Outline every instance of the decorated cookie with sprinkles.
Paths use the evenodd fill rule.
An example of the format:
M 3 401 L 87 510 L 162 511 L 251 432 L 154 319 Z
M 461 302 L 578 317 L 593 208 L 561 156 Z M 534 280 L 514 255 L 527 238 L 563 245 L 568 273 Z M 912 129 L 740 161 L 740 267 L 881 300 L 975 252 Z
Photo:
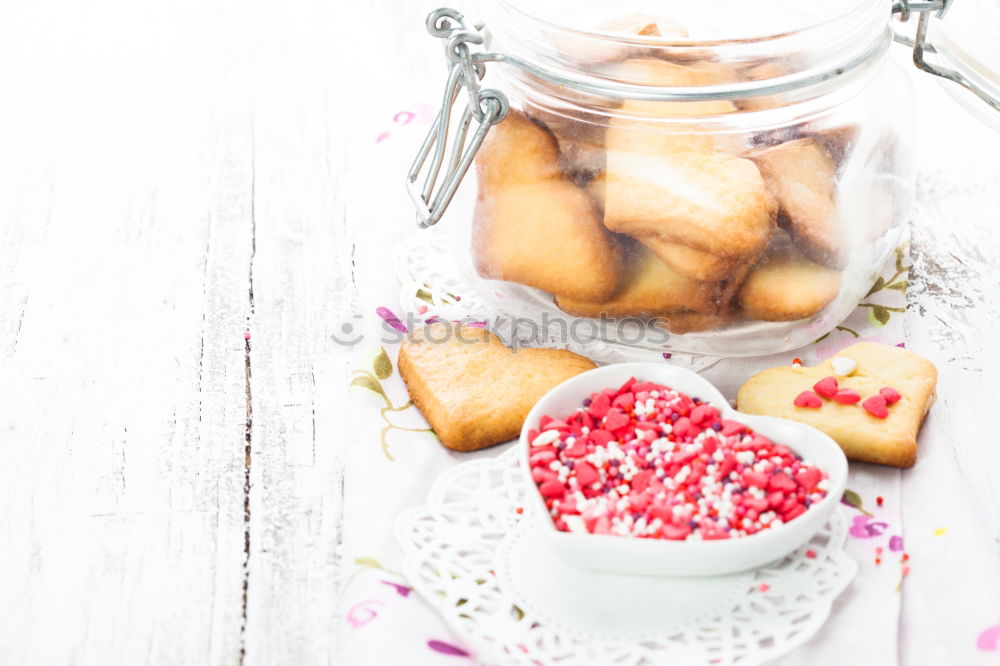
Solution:
M 936 368 L 931 362 L 913 352 L 898 347 L 871 343 L 857 343 L 812 368 L 796 364 L 768 369 L 751 377 L 739 390 L 737 408 L 744 412 L 792 419 L 816 427 L 831 436 L 851 459 L 901 467 L 911 467 L 916 460 L 918 431 L 935 398 Z
M 570 414 L 545 415 L 528 435 L 530 473 L 557 529 L 563 531 L 670 540 L 712 540 L 746 537 L 798 518 L 826 495 L 829 482 L 825 473 L 781 443 L 777 443 L 734 420 L 724 419 L 716 407 L 666 386 L 632 379 L 621 386 L 594 393 Z

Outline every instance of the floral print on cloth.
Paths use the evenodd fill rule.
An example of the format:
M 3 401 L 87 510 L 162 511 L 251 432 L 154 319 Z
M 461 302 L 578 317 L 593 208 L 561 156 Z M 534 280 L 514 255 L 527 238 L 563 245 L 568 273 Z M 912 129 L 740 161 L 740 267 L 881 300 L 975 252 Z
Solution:
M 478 456 L 494 457 L 507 445 L 465 455 L 444 449 L 412 403 L 393 364 L 397 349 L 389 344 L 359 352 L 350 377 L 355 420 L 346 470 L 344 547 L 345 575 L 341 603 L 345 663 L 448 663 L 475 658 L 474 648 L 463 644 L 397 573 L 400 553 L 392 535 L 393 520 L 404 509 L 424 502 L 430 482 L 450 466 Z M 899 470 L 853 463 L 843 510 L 852 513 L 847 550 L 859 563 L 859 575 L 842 597 L 825 627 L 794 654 L 778 661 L 783 664 L 812 663 L 810 657 L 830 658 L 846 645 L 855 645 L 862 630 L 873 665 L 896 662 L 896 636 L 901 588 L 908 565 L 900 531 Z M 836 329 L 806 348 L 764 358 L 720 360 L 700 371 L 730 398 L 751 373 L 798 358 L 809 365 L 861 339 L 903 345 L 901 316 L 905 308 L 906 252 L 900 249 L 854 313 Z M 371 308 L 378 321 L 396 330 L 407 330 L 399 304 L 388 300 Z M 677 353 L 665 356 L 664 363 L 692 364 L 696 359 Z M 991 633 L 982 642 L 991 645 Z

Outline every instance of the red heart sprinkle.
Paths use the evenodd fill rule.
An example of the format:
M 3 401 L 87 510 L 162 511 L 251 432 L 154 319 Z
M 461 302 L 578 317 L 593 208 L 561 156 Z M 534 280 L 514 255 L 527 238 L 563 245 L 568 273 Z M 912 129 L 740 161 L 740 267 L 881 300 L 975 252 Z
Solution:
M 605 415 L 604 428 L 607 430 L 613 431 L 628 425 L 630 421 L 629 417 L 623 412 L 617 409 L 608 412 L 606 416 Z
M 822 479 L 822 473 L 816 468 L 811 467 L 809 468 L 800 470 L 795 477 L 796 481 L 808 491 L 812 491 Z
M 631 377 L 618 389 L 617 393 L 620 395 L 630 391 L 632 387 L 637 381 L 635 377 Z
M 633 478 L 631 482 L 631 487 L 634 491 L 641 492 L 647 488 L 654 472 L 651 470 L 644 470 L 644 471 L 637 473 Z
M 802 504 L 798 504 L 790 510 L 786 512 L 782 515 L 782 519 L 784 522 L 788 522 L 799 516 L 806 511 L 806 507 Z
M 813 387 L 816 393 L 827 398 L 831 398 L 838 392 L 838 380 L 833 376 L 829 376 L 816 383 Z
M 611 405 L 611 398 L 605 393 L 601 393 L 594 398 L 588 408 L 588 413 L 595 418 L 599 419 L 605 416 Z
M 730 436 L 735 434 L 744 432 L 746 428 L 745 424 L 731 420 L 721 420 L 722 429 L 721 431 L 724 436 Z
M 769 480 L 767 485 L 770 490 L 779 491 L 794 491 L 796 488 L 796 482 L 783 472 L 780 472 L 773 475 Z
M 879 395 L 884 398 L 887 405 L 891 405 L 896 403 L 902 398 L 898 391 L 890 387 L 885 387 L 879 390 Z
M 854 389 L 847 388 L 838 390 L 832 399 L 837 403 L 846 405 L 855 404 L 861 400 L 860 394 Z
M 800 393 L 794 400 L 795 407 L 812 408 L 820 408 L 822 405 L 822 401 L 818 395 L 812 391 L 807 390 Z
M 709 422 L 718 415 L 718 411 L 712 405 L 702 403 L 693 409 L 690 416 L 690 420 L 697 425 L 701 425 L 702 423 Z
M 613 400 L 612 405 L 623 409 L 627 408 L 634 407 L 635 403 L 635 397 L 633 393 L 627 392 L 619 395 Z
M 768 479 L 764 474 L 748 470 L 743 473 L 742 478 L 743 483 L 748 486 L 754 486 L 759 488 L 763 488 L 768 485 Z
M 539 485 L 539 491 L 544 498 L 553 498 L 562 497 L 565 492 L 565 488 L 563 484 L 557 480 L 548 480 Z
M 597 446 L 604 446 L 609 442 L 614 439 L 614 436 L 606 430 L 600 429 L 594 429 L 587 435 L 589 442 Z
M 671 523 L 668 523 L 663 526 L 662 531 L 663 536 L 668 539 L 677 540 L 685 539 L 691 533 L 691 529 L 689 525 L 675 525 Z
M 576 478 L 581 487 L 586 487 L 598 481 L 600 477 L 595 468 L 589 462 L 579 462 L 574 469 Z
M 864 409 L 877 418 L 884 419 L 888 417 L 888 411 L 885 398 L 880 395 L 874 395 L 863 401 L 862 405 Z

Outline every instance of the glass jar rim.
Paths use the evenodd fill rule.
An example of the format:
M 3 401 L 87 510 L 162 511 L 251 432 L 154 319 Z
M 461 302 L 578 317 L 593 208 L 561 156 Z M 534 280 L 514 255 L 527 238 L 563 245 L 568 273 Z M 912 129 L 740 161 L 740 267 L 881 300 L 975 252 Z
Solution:
M 747 36 L 706 39 L 687 36 L 660 36 L 635 34 L 631 35 L 599 28 L 579 28 L 557 22 L 527 10 L 517 5 L 515 0 L 487 0 L 504 6 L 510 11 L 529 21 L 543 25 L 548 28 L 589 38 L 598 38 L 627 45 L 642 46 L 652 44 L 659 46 L 675 46 L 679 47 L 690 46 L 719 46 L 767 42 L 786 37 L 794 33 L 800 33 L 812 30 L 828 24 L 833 20 L 839 19 L 858 9 L 869 8 L 877 4 L 866 0 L 856 0 L 853 6 L 847 8 L 835 16 L 806 23 L 793 29 L 788 29 L 775 32 Z
M 487 0 L 484 9 L 492 53 L 477 54 L 483 62 L 500 62 L 515 66 L 547 82 L 576 92 L 649 101 L 704 101 L 747 98 L 778 94 L 822 83 L 841 76 L 882 56 L 892 41 L 889 9 L 866 0 L 855 5 L 865 9 L 840 13 L 833 22 L 813 23 L 796 30 L 736 39 L 706 40 L 687 38 L 614 34 L 564 25 L 524 10 L 513 0 Z M 743 79 L 691 86 L 665 86 L 651 82 L 611 76 L 590 66 L 600 60 L 588 61 L 588 52 L 606 52 L 608 48 L 628 50 L 630 60 L 659 59 L 677 62 L 693 61 L 756 64 L 768 62 L 796 62 L 792 66 L 756 79 Z

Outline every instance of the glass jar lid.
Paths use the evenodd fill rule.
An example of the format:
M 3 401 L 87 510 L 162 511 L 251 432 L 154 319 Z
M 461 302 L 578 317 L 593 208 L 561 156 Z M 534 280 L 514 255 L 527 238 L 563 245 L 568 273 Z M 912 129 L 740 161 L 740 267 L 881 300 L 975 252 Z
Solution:
M 611 3 L 602 0 L 486 0 L 485 5 L 486 31 L 483 24 L 467 25 L 461 12 L 443 7 L 430 14 L 425 25 L 432 36 L 443 39 L 450 70 L 441 109 L 406 177 L 421 228 L 435 225 L 447 207 L 491 126 L 503 120 L 510 107 L 505 93 L 479 85 L 487 63 L 505 64 L 550 84 L 555 89 L 647 101 L 684 102 L 751 98 L 813 87 L 848 76 L 877 60 L 894 37 L 888 18 L 895 13 L 903 23 L 918 14 L 915 38 L 895 34 L 895 40 L 913 47 L 913 61 L 921 69 L 959 84 L 980 98 L 968 107 L 1000 130 L 1000 51 L 994 47 L 1000 34 L 1000 0 L 895 0 L 891 4 L 866 0 L 845 0 L 839 3 L 792 0 L 698 0 L 627 0 Z M 597 53 L 597 62 L 609 61 L 607 49 L 623 49 L 628 57 L 637 59 L 662 57 L 671 61 L 707 60 L 755 68 L 760 72 L 735 88 L 730 83 L 663 87 L 651 81 L 616 74 L 617 69 L 588 66 L 588 58 Z M 452 137 L 451 112 L 462 89 L 469 99 Z M 931 15 L 935 16 L 933 33 L 939 45 L 929 39 Z M 947 21 L 938 20 L 951 10 Z M 472 50 L 485 45 L 489 51 Z
M 879 56 L 891 40 L 887 6 L 870 0 L 847 0 L 837 3 L 767 0 L 751 3 L 741 0 L 631 0 L 609 3 L 604 0 L 491 0 L 483 5 L 484 19 L 491 38 L 487 48 L 503 53 L 508 59 L 533 65 L 536 73 L 569 88 L 640 98 L 711 98 L 710 83 L 693 93 L 678 87 L 667 89 L 655 82 L 605 66 L 614 60 L 660 58 L 676 62 L 709 60 L 741 67 L 757 67 L 749 83 L 743 80 L 738 90 L 720 86 L 716 98 L 747 97 L 805 86 L 843 74 Z

